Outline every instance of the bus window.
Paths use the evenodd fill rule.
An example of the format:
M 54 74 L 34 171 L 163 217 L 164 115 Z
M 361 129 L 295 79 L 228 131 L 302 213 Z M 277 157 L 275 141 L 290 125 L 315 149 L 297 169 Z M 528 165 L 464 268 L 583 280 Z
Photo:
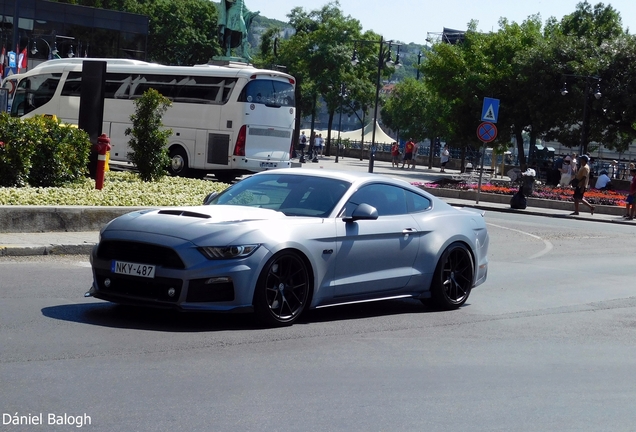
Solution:
M 173 100 L 176 102 L 182 102 L 212 104 L 223 104 L 227 102 L 237 80 L 234 78 L 227 78 L 204 76 L 187 76 L 177 83 L 176 89 Z
M 239 97 L 239 102 L 254 103 L 280 107 L 284 106 L 295 107 L 294 89 L 293 85 L 288 82 L 278 81 L 266 79 L 256 79 L 250 81 L 242 91 Z
M 123 99 L 129 99 L 128 92 L 132 79 L 130 74 L 114 73 L 107 73 L 105 81 L 104 94 L 104 98 Z M 81 80 L 82 72 L 69 72 L 64 84 L 62 91 L 62 96 L 70 96 L 81 97 Z
M 56 73 L 54 74 L 45 74 L 28 77 L 22 80 L 19 84 L 15 94 L 11 113 L 15 116 L 22 116 L 44 105 L 52 99 L 59 83 L 62 73 Z
M 69 72 L 65 80 L 62 90 L 62 96 L 73 96 L 80 97 L 81 93 L 81 78 L 82 72 Z

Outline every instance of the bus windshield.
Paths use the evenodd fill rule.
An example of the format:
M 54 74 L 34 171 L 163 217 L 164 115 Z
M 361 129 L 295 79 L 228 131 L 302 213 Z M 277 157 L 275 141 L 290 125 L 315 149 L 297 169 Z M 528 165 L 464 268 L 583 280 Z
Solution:
M 26 78 L 20 81 L 13 100 L 11 111 L 11 116 L 22 116 L 48 103 L 53 97 L 61 78 L 62 73 L 55 73 L 51 74 L 44 74 Z
M 239 96 L 238 102 L 243 102 L 261 104 L 278 107 L 284 106 L 287 107 L 295 107 L 294 86 L 288 82 L 266 79 L 256 79 L 248 82 Z

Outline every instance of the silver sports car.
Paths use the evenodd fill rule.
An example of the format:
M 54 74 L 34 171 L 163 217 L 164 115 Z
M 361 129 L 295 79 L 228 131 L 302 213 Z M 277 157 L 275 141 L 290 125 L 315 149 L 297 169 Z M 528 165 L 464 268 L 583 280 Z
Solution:
M 175 308 L 179 310 L 253 312 L 267 325 L 290 325 L 307 309 L 387 299 L 413 298 L 431 302 L 441 309 L 457 308 L 465 303 L 473 287 L 482 284 L 487 276 L 489 239 L 482 211 L 455 208 L 406 182 L 379 175 L 294 168 L 255 174 L 206 199 L 208 205 L 136 211 L 114 219 L 101 230 L 100 239 L 91 256 L 94 281 L 87 295 L 117 303 Z

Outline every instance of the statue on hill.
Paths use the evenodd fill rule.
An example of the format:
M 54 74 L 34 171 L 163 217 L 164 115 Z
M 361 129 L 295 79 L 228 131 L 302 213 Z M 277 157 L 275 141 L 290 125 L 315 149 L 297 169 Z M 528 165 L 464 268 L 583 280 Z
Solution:
M 251 25 L 253 18 L 261 12 L 250 12 L 245 5 L 244 0 L 221 0 L 219 13 L 218 26 L 220 44 L 224 51 L 225 56 L 231 57 L 232 49 L 240 47 L 240 53 L 242 58 L 250 62 L 252 59 L 249 53 L 248 34 L 248 30 Z

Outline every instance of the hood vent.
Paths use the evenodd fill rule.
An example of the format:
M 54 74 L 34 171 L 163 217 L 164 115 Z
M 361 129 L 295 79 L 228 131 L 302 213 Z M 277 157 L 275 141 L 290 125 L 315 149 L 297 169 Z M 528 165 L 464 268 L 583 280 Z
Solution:
M 198 213 L 190 211 L 185 210 L 171 209 L 164 209 L 166 210 L 161 210 L 157 213 L 159 214 L 163 214 L 179 216 L 194 217 L 198 218 L 207 219 L 211 218 L 211 216 L 207 214 Z

